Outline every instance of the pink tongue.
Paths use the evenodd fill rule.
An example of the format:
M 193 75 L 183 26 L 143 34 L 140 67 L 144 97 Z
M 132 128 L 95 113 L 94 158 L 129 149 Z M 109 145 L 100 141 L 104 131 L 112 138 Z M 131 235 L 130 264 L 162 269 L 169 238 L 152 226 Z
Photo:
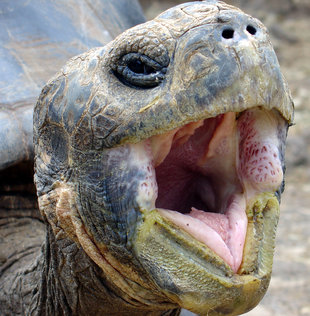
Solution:
M 160 213 L 198 240 L 206 245 L 226 262 L 230 265 L 233 271 L 237 272 L 242 260 L 243 248 L 245 240 L 247 225 L 247 219 L 245 211 L 246 206 L 244 197 L 241 195 L 235 195 L 232 200 L 226 213 L 224 214 L 209 213 L 193 208 L 189 214 L 183 214 L 169 210 L 159 209 Z
M 229 221 L 228 216 L 223 214 L 211 213 L 196 209 L 196 208 L 192 207 L 191 211 L 188 215 L 199 220 L 211 228 L 222 238 L 226 244 L 229 239 Z

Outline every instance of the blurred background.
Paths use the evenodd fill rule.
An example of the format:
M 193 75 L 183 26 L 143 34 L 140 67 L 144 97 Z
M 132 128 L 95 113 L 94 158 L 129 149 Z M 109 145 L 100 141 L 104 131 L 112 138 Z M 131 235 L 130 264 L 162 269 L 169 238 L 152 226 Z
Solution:
M 310 0 L 226 0 L 227 3 L 237 6 L 246 12 L 258 18 L 267 26 L 283 72 L 289 84 L 295 104 L 295 125 L 289 129 L 286 156 L 286 188 L 282 198 L 281 215 L 278 230 L 272 281 L 265 297 L 259 306 L 245 315 L 250 316 L 310 316 Z M 147 18 L 151 19 L 163 11 L 173 6 L 188 1 L 172 0 L 140 0 Z

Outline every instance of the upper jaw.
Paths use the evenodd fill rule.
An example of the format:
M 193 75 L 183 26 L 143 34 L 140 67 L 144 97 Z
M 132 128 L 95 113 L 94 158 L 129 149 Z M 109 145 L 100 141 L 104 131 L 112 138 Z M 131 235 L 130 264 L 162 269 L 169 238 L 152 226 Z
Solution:
M 127 143 L 137 143 L 156 134 L 162 134 L 189 123 L 229 112 L 241 112 L 262 104 L 267 110 L 277 109 L 289 124 L 293 121 L 293 102 L 285 80 L 282 76 L 277 58 L 267 36 L 265 41 L 254 44 L 245 41 L 237 47 L 222 41 L 213 41 L 213 33 L 219 31 L 221 26 L 214 24 L 204 24 L 190 30 L 175 41 L 175 47 L 169 49 L 170 61 L 165 78 L 158 87 L 151 89 L 135 89 L 125 86 L 115 78 L 115 83 L 112 79 L 113 86 L 103 87 L 102 95 L 108 94 L 108 100 L 113 100 L 113 106 L 123 109 L 118 113 L 118 127 L 105 137 L 104 147 L 109 148 Z M 115 88 L 121 90 L 118 95 L 113 92 Z M 108 76 L 109 72 L 105 70 L 104 74 Z M 104 98 L 102 104 L 107 102 Z M 105 65 L 105 69 L 110 69 Z

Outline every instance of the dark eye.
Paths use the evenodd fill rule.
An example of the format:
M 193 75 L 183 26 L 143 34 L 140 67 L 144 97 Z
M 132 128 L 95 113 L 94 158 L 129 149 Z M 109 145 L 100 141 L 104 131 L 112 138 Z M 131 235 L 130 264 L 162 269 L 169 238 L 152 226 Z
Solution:
M 115 75 L 124 83 L 131 86 L 142 88 L 152 88 L 157 86 L 164 80 L 167 69 L 166 67 L 153 60 L 153 59 L 145 55 L 137 53 L 129 53 L 123 56 L 122 56 L 115 70 Z

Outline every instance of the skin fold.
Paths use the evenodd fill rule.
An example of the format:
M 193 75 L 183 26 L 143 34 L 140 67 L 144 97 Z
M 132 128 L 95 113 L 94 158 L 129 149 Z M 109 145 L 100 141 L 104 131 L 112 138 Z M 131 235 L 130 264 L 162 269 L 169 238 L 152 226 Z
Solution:
M 46 224 L 46 237 L 41 250 L 15 279 L 22 288 L 39 280 L 27 293 L 25 314 L 40 315 L 178 315 L 182 307 L 201 315 L 238 315 L 246 312 L 257 305 L 267 290 L 271 274 L 276 228 L 279 216 L 279 203 L 283 185 L 285 140 L 288 126 L 293 121 L 293 103 L 266 30 L 262 23 L 232 6 L 217 1 L 200 1 L 181 5 L 166 11 L 153 20 L 125 31 L 104 47 L 95 48 L 70 60 L 44 87 L 34 111 L 35 180 L 40 211 Z M 164 196 L 169 189 L 162 189 L 172 160 L 175 148 L 187 149 L 188 156 L 181 152 L 186 169 L 199 170 L 215 188 L 214 199 L 208 200 L 210 210 L 215 205 L 224 206 L 221 214 L 233 219 L 233 209 L 243 205 L 242 211 L 247 223 L 242 256 L 234 268 L 210 247 L 174 221 L 175 215 L 167 216 Z M 255 178 L 257 169 L 252 154 L 247 154 L 256 146 L 260 151 L 265 145 L 267 153 L 278 155 L 272 161 L 280 171 L 275 177 L 267 173 L 264 179 Z M 191 154 L 190 149 L 197 143 L 201 144 L 199 154 Z M 210 193 L 209 186 L 205 185 L 201 191 Z M 231 145 L 219 147 L 227 139 Z M 230 204 L 232 213 L 225 213 Z M 218 155 L 218 148 L 225 149 Z M 176 171 L 170 178 L 178 176 Z M 181 199 L 182 193 L 175 200 Z

